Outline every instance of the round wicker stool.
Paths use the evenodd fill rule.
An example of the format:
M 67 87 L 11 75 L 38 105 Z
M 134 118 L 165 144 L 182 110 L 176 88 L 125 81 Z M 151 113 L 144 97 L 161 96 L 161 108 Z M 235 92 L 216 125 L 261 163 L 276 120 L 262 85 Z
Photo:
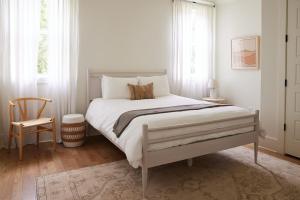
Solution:
M 86 123 L 83 115 L 81 114 L 67 114 L 69 115 L 64 115 L 63 118 L 61 130 L 61 135 L 63 143 L 65 147 L 76 147 L 80 146 L 84 143 L 86 130 Z

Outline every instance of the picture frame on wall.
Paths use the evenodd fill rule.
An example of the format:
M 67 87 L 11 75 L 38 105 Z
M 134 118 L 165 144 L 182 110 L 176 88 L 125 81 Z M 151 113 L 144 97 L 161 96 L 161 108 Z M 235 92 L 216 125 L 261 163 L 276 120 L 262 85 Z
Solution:
M 249 36 L 247 37 L 243 37 L 235 38 L 231 40 L 231 68 L 234 69 L 244 69 L 257 70 L 259 69 L 259 65 L 260 45 L 260 37 L 258 36 Z

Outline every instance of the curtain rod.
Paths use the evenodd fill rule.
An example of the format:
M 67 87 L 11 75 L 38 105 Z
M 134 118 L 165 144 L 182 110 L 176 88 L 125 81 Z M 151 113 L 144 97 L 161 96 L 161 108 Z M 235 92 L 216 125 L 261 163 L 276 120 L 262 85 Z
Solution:
M 216 6 L 214 2 L 205 0 L 184 0 L 186 1 L 197 4 L 207 6 L 215 7 Z M 174 0 L 171 1 L 174 2 Z

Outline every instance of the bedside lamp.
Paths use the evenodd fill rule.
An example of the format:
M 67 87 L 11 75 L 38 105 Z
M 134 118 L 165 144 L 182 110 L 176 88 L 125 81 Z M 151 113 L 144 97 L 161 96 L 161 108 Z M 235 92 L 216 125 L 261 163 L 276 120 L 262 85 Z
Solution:
M 208 83 L 208 87 L 210 90 L 210 98 L 216 98 L 217 97 L 215 89 L 217 88 L 216 80 L 214 79 L 209 79 Z

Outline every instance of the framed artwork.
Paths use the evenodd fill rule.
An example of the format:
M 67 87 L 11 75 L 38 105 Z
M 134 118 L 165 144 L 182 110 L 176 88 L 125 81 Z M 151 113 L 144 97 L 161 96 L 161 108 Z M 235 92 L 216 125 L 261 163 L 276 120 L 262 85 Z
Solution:
M 259 53 L 260 40 L 259 36 L 251 36 L 249 37 L 244 37 L 232 39 L 231 44 L 231 65 L 232 69 L 258 69 L 259 67 L 259 59 L 260 51 Z

